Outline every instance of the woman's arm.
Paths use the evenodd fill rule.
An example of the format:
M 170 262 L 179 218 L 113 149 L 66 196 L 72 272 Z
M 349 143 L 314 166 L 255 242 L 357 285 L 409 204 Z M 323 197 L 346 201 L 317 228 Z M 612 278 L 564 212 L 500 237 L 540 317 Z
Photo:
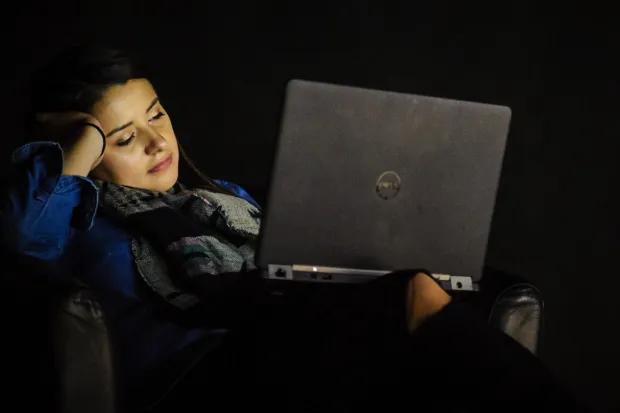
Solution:
M 61 255 L 73 229 L 90 229 L 97 207 L 97 188 L 86 176 L 100 159 L 103 142 L 98 130 L 91 127 L 83 127 L 77 138 L 65 146 L 65 153 L 61 148 L 60 144 L 52 142 L 35 142 L 17 149 L 13 154 L 11 176 L 0 192 L 0 247 L 10 252 L 47 261 L 56 259 Z
M 71 175 L 85 177 L 101 162 L 102 158 L 103 137 L 99 131 L 93 127 L 88 126 L 84 126 L 79 139 L 70 144 L 65 147 L 64 160 L 63 175 Z
M 10 252 L 47 261 L 59 258 L 70 236 L 71 229 L 89 229 L 92 223 L 97 205 L 97 190 L 92 182 L 81 176 L 62 176 L 63 164 L 62 151 L 59 145 L 51 142 L 38 142 L 19 148 L 13 155 L 13 170 L 10 182 L 0 192 L 0 225 L 2 229 L 0 241 L 0 247 Z

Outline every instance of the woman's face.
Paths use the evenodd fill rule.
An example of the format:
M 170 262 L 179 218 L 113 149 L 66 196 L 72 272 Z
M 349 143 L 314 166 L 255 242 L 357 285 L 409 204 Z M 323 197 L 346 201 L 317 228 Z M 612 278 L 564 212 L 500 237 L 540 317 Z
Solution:
M 178 176 L 179 151 L 175 134 L 170 120 L 159 100 L 150 82 L 145 79 L 133 79 L 122 85 L 115 86 L 109 89 L 101 100 L 94 106 L 92 114 L 98 119 L 107 138 L 103 161 L 93 170 L 92 175 L 96 178 L 128 186 L 158 191 L 167 191 L 176 183 Z

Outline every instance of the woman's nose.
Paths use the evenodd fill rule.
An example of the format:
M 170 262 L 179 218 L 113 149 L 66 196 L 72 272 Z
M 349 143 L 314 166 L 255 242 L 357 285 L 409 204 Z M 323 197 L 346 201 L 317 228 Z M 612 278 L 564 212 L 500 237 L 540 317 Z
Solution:
M 162 150 L 166 147 L 167 143 L 166 139 L 162 136 L 156 133 L 152 133 L 149 137 L 149 142 L 147 146 L 147 153 L 150 154 L 155 153 Z

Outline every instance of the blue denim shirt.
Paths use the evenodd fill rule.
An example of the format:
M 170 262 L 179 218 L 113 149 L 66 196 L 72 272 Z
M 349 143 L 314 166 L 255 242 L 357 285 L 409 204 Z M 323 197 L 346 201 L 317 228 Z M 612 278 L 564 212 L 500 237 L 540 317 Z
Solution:
M 60 282 L 75 277 L 93 288 L 97 294 L 113 335 L 118 338 L 121 373 L 127 381 L 141 380 L 143 374 L 198 340 L 210 335 L 221 335 L 223 330 L 210 330 L 206 328 L 183 328 L 159 313 L 156 298 L 136 273 L 130 248 L 131 236 L 113 221 L 97 215 L 98 189 L 90 179 L 77 176 L 63 176 L 63 155 L 59 144 L 48 142 L 35 142 L 17 149 L 11 158 L 16 170 L 16 178 L 0 197 L 1 247 L 30 258 L 44 276 L 54 277 Z M 240 187 L 230 183 L 218 181 L 239 196 L 258 206 L 254 200 Z

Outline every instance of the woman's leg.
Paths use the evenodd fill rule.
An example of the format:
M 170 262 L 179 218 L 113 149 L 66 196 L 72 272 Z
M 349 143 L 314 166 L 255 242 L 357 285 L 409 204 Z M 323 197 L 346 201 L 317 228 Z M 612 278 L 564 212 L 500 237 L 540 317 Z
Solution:
M 407 286 L 406 314 L 408 338 L 402 341 L 395 340 L 396 348 L 391 361 L 394 375 L 381 397 L 370 397 L 354 409 L 360 411 L 375 411 L 380 408 L 384 411 L 399 411 L 403 405 L 412 405 L 424 411 L 586 411 L 569 392 L 559 384 L 544 365 L 535 356 L 502 332 L 491 327 L 467 306 L 453 300 L 426 274 L 416 274 Z M 393 274 L 398 277 L 406 277 L 407 272 Z M 392 297 L 398 299 L 398 293 Z
M 323 303 L 315 303 L 316 316 L 293 340 L 299 351 L 281 354 L 289 372 L 281 377 L 282 393 L 289 388 L 289 411 L 402 411 L 404 407 L 421 411 L 463 411 L 496 410 L 545 411 L 560 407 L 566 410 L 585 411 L 552 376 L 546 367 L 533 355 L 505 334 L 492 328 L 467 306 L 454 301 L 427 274 L 405 271 L 388 275 L 343 298 L 345 305 L 335 309 L 328 306 L 320 310 Z M 298 321 L 303 325 L 303 316 Z
M 414 410 L 425 411 L 456 411 L 485 409 L 506 410 L 512 409 L 541 410 L 555 406 L 578 408 L 571 396 L 558 385 L 543 365 L 530 353 L 503 333 L 494 330 L 465 306 L 455 302 L 428 276 L 414 272 L 399 272 L 381 278 L 360 288 L 339 294 L 337 300 L 314 300 L 284 303 L 257 315 L 257 323 L 232 339 L 224 353 L 217 354 L 194 371 L 193 379 L 186 381 L 182 393 L 192 407 L 198 402 L 214 409 L 265 408 L 271 412 L 392 411 Z

